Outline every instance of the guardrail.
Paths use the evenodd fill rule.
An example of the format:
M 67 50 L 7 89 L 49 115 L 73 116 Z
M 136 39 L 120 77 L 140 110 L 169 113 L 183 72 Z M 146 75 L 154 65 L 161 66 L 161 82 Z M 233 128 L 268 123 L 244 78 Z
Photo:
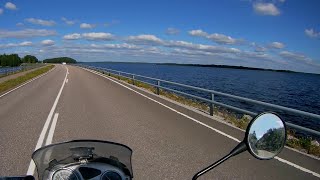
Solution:
M 37 68 L 45 65 L 41 64 L 35 64 L 33 65 L 20 66 L 16 67 L 4 67 L 0 68 L 0 74 L 1 78 L 3 76 L 5 76 L 19 72 L 30 70 L 36 68 Z
M 273 104 L 255 100 L 247 98 L 229 94 L 216 91 L 188 85 L 183 84 L 175 82 L 168 81 L 136 74 L 119 71 L 111 69 L 92 66 L 85 65 L 81 65 L 77 64 L 76 66 L 80 66 L 81 67 L 98 71 L 101 71 L 106 74 L 111 74 L 116 75 L 119 77 L 123 77 L 131 79 L 134 85 L 136 80 L 152 86 L 156 88 L 156 94 L 160 94 L 160 89 L 162 89 L 183 95 L 200 100 L 210 104 L 210 115 L 213 115 L 214 104 L 226 108 L 231 109 L 238 112 L 254 116 L 258 115 L 258 113 L 253 112 L 236 107 L 219 102 L 215 101 L 215 95 L 217 95 L 231 98 L 250 103 L 259 105 L 284 111 L 307 117 L 314 118 L 320 121 L 320 115 L 307 112 L 295 109 Z M 211 94 L 211 99 L 208 99 L 190 94 L 163 86 L 161 86 L 161 83 L 165 83 L 174 85 L 195 90 L 205 92 Z M 286 126 L 316 135 L 320 137 L 320 132 L 315 130 L 297 125 L 289 122 L 285 122 Z M 136 78 L 138 77 L 150 80 L 155 81 L 155 84 L 150 83 Z

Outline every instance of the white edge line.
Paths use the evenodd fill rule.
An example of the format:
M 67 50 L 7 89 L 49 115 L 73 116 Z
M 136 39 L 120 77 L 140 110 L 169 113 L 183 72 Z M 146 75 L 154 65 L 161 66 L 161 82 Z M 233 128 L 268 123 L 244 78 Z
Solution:
M 58 113 L 54 113 L 56 114 L 54 115 L 52 123 L 49 131 L 48 134 L 45 145 L 48 145 L 52 143 L 52 141 L 56 125 L 59 114 Z
M 65 84 L 67 77 L 68 73 L 68 69 L 66 66 L 67 72 L 65 76 L 64 80 L 57 96 L 52 107 L 44 125 L 42 130 L 35 148 L 35 150 L 39 149 L 42 145 L 45 137 L 45 135 L 47 131 L 52 118 L 52 116 L 56 107 L 61 94 Z M 27 171 L 27 175 L 34 175 L 35 165 L 32 159 L 31 160 L 29 164 L 29 167 Z
M 296 168 L 300 170 L 311 174 L 319 178 L 320 178 L 320 175 L 317 173 L 305 168 L 291 162 L 281 158 L 277 156 L 273 158 L 275 158 L 275 159 L 279 160 L 279 161 L 287 164 Z
M 96 71 L 89 70 L 81 67 L 79 67 L 85 70 L 100 76 L 110 80 L 111 81 L 120 85 L 140 95 L 150 100 L 167 108 L 189 119 L 210 129 L 224 136 L 237 142 L 241 142 L 240 140 L 219 130 L 212 127 L 200 121 L 193 118 L 174 109 L 145 95 L 137 91 L 132 89 L 133 88 L 128 87 L 121 83 L 103 75 L 101 73 L 97 73 Z M 281 162 L 289 165 L 304 172 L 309 173 L 319 178 L 320 178 L 320 174 L 317 173 L 303 167 L 291 162 L 277 156 L 274 158 L 278 160 Z
M 1 95 L 0 94 L 0 98 L 18 89 L 26 85 L 39 78 L 49 73 L 55 69 L 55 67 L 49 71 L 45 73 L 30 80 L 18 86 L 13 89 L 12 89 L 9 91 Z

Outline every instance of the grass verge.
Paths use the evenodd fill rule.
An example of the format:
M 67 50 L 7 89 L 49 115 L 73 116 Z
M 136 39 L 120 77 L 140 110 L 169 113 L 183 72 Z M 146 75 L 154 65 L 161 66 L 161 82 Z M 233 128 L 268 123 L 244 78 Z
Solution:
M 288 129 L 288 135 L 286 145 L 290 147 L 298 150 L 305 153 L 313 155 L 320 158 L 320 147 L 315 140 L 310 137 L 300 137 L 296 136 L 294 131 Z M 247 126 L 252 119 L 252 117 L 248 115 L 244 115 L 240 116 L 240 115 L 221 107 L 214 106 L 214 114 L 223 118 L 227 122 L 237 127 L 246 130 Z M 210 108 L 208 104 L 199 101 L 195 99 L 190 98 L 160 89 L 160 93 L 159 94 L 170 99 L 178 102 L 185 105 L 193 107 L 201 111 L 208 113 Z M 143 88 L 151 92 L 156 93 L 156 88 L 148 84 L 142 82 L 138 80 L 135 80 L 135 85 L 139 87 Z M 132 79 L 124 77 L 118 76 L 118 75 L 101 72 L 109 76 L 126 82 L 130 84 L 133 83 Z
M 302 152 L 314 155 L 318 157 L 320 157 L 320 147 L 318 143 L 317 145 L 317 141 L 314 140 L 310 137 L 298 137 L 295 135 L 295 131 L 291 130 L 290 129 L 287 133 L 287 138 L 286 145 L 290 147 L 298 150 Z
M 22 76 L 18 77 L 17 78 L 8 80 L 4 82 L 0 83 L 0 93 L 4 92 L 17 86 L 35 77 L 47 72 L 55 66 L 53 65 L 49 65 L 31 72 L 28 73 Z

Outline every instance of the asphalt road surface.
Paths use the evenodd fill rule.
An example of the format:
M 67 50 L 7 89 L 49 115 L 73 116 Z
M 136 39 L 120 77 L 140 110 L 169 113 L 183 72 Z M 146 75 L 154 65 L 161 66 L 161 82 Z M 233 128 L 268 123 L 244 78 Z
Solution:
M 216 120 L 208 116 L 167 100 L 163 98 L 127 84 L 120 83 L 116 80 L 105 78 L 77 67 L 58 65 L 51 72 L 4 96 L 0 98 L 0 176 L 23 175 L 32 170 L 31 155 L 37 145 L 42 146 L 46 143 L 54 143 L 76 139 L 95 139 L 113 141 L 127 145 L 133 149 L 133 155 L 132 159 L 134 179 L 191 179 L 195 173 L 227 154 L 244 136 L 244 132 Z M 320 161 L 286 148 L 277 159 L 266 161 L 257 160 L 246 152 L 231 159 L 198 179 L 318 179 L 320 172 Z M 52 119 L 56 119 L 56 126 L 52 129 Z M 54 130 L 50 135 L 50 129 Z

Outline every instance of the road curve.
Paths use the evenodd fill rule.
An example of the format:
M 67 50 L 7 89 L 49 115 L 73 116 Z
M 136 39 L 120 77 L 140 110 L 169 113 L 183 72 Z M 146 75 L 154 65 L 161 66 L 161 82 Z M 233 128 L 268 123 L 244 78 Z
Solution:
M 55 112 L 59 114 L 53 137 L 53 143 L 75 139 L 98 139 L 119 142 L 127 145 L 134 150 L 132 161 L 133 165 L 134 179 L 191 179 L 195 172 L 217 160 L 230 151 L 238 143 L 233 140 L 214 131 L 186 117 L 191 117 L 241 140 L 245 136 L 243 132 L 196 112 L 134 87 L 128 87 L 160 103 L 153 101 L 112 81 L 77 67 L 68 66 L 69 71 L 68 80 L 63 90 Z M 0 130 L 1 153 L 0 161 L 5 163 L 0 165 L 0 175 L 25 174 L 30 160 L 30 155 L 33 150 L 46 119 L 63 81 L 66 71 L 63 66 L 58 66 L 54 71 L 0 100 L 0 115 L 1 125 Z M 202 177 L 202 179 L 318 179 L 310 174 L 277 160 L 263 161 L 256 160 L 248 153 L 244 153 L 231 159 Z M 316 173 L 320 174 L 319 160 L 313 159 L 301 154 L 285 149 L 280 157 L 304 167 Z M 169 108 L 175 109 L 178 113 Z

